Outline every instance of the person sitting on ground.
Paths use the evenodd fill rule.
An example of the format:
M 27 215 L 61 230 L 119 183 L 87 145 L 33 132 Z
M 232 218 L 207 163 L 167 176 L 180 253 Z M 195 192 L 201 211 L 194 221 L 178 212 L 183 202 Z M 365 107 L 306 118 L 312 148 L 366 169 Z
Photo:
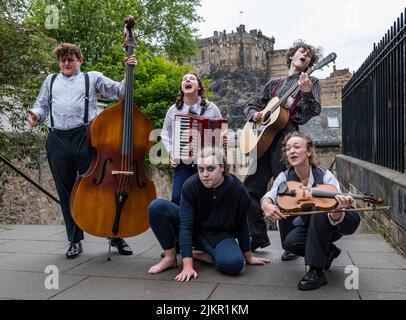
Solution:
M 247 217 L 247 209 L 250 205 L 251 200 L 242 183 L 233 175 L 226 173 L 223 153 L 220 149 L 206 148 L 198 156 L 197 161 L 198 173 L 190 177 L 183 186 L 180 204 L 179 206 L 167 200 L 161 199 L 154 200 L 150 205 L 149 210 L 150 225 L 164 251 L 165 255 L 160 262 L 149 269 L 149 273 L 155 274 L 177 266 L 176 243 L 178 238 L 183 262 L 183 270 L 174 278 L 179 281 L 187 281 L 198 276 L 193 265 L 193 258 L 213 263 L 220 272 L 231 275 L 238 275 L 244 267 L 244 261 L 248 264 L 262 265 L 271 262 L 267 259 L 254 257 L 251 252 L 249 229 Z M 193 253 L 193 248 L 204 251 Z

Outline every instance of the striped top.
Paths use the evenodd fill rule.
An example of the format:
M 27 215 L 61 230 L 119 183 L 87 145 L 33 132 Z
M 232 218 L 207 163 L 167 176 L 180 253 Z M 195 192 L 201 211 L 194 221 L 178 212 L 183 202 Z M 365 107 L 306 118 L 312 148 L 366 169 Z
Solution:
M 311 93 L 301 92 L 301 99 L 292 116 L 291 115 L 291 120 L 295 123 L 299 125 L 305 124 L 307 122 L 313 117 L 319 115 L 321 111 L 320 98 L 320 89 L 319 80 L 314 77 L 310 77 L 313 84 Z M 272 94 L 276 86 L 280 79 L 274 79 L 265 84 L 257 95 L 248 103 L 246 105 L 244 109 L 244 113 L 247 121 L 251 120 L 255 112 L 263 111 L 267 104 L 272 98 Z M 278 97 L 281 97 L 293 86 L 298 83 L 300 72 L 282 79 L 284 80 L 274 95 Z M 288 108 L 290 107 L 298 92 L 299 92 L 299 87 L 287 101 L 286 106 Z

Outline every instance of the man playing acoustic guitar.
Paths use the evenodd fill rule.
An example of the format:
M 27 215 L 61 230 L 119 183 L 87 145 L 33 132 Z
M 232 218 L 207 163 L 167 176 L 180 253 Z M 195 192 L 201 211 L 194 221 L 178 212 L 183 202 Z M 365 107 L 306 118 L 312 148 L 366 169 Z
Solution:
M 264 154 L 257 161 L 257 170 L 252 174 L 247 176 L 244 183 L 253 201 L 249 214 L 249 218 L 252 241 L 251 245 L 252 251 L 260 247 L 264 248 L 270 244 L 260 204 L 261 197 L 266 193 L 268 184 L 271 178 L 276 178 L 285 168 L 281 161 L 282 140 L 290 132 L 298 130 L 298 126 L 307 122 L 313 117 L 319 115 L 321 111 L 320 98 L 320 88 L 317 78 L 308 76 L 305 72 L 319 60 L 319 50 L 298 39 L 286 53 L 286 61 L 289 69 L 287 77 L 280 79 L 270 80 L 250 102 L 245 106 L 244 111 L 247 121 L 260 122 L 264 116 L 261 112 L 273 97 L 281 97 L 292 87 L 298 84 L 298 89 L 293 92 L 292 96 L 288 98 L 284 107 L 290 111 L 288 123 L 275 137 L 271 145 Z M 293 227 L 291 218 L 279 222 L 279 228 L 283 247 L 285 251 L 282 256 L 282 260 L 292 260 L 297 256 L 287 251 L 284 245 L 284 239 Z

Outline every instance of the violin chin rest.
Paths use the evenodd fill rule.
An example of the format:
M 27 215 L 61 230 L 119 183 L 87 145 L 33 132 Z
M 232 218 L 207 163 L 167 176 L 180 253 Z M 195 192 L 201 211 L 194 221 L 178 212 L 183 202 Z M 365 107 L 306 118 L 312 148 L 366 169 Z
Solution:
M 278 194 L 284 194 L 287 190 L 287 185 L 286 181 L 284 181 L 279 185 L 278 190 Z

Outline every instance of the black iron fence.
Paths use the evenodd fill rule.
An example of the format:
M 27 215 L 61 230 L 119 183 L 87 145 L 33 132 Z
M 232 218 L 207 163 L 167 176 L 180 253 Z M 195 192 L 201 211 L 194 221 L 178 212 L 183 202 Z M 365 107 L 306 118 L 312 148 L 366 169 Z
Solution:
M 363 64 L 354 74 L 352 78 L 343 89 L 342 108 L 342 123 L 343 127 L 342 136 L 344 154 L 348 155 L 398 171 L 405 173 L 405 152 L 406 101 L 405 97 L 406 93 L 406 38 L 405 21 L 406 9 L 378 44 L 374 44 L 373 50 Z

